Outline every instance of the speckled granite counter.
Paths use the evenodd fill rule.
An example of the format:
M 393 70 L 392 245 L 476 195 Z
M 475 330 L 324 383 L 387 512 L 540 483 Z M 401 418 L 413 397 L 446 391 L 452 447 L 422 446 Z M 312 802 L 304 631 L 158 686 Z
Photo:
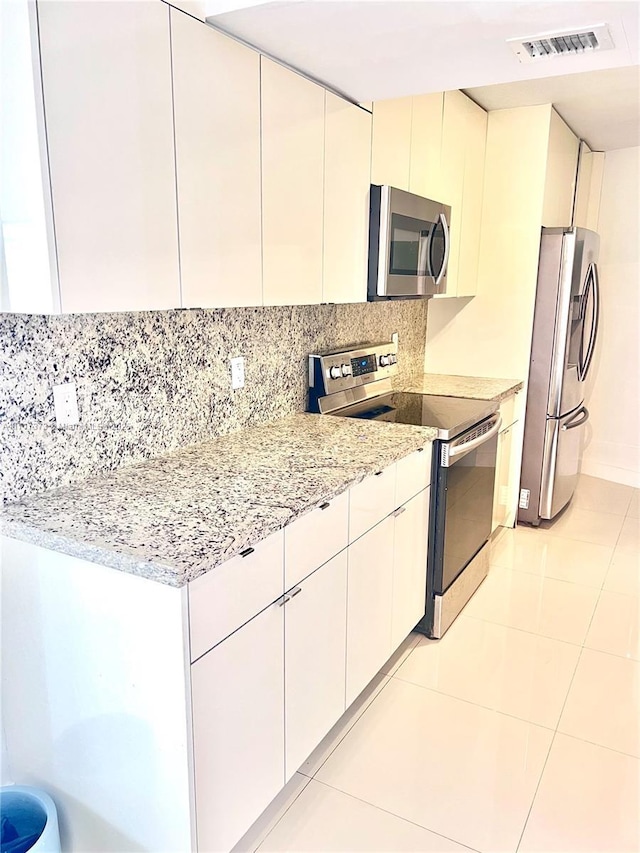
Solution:
M 422 378 L 402 385 L 402 390 L 409 392 L 501 402 L 521 389 L 525 383 L 512 379 L 488 378 L 426 373 Z
M 0 517 L 0 529 L 4 535 L 177 587 L 201 575 L 364 478 L 435 439 L 434 428 L 361 421 L 307 414 L 298 414 L 264 425 L 242 430 L 199 445 L 6 506 Z

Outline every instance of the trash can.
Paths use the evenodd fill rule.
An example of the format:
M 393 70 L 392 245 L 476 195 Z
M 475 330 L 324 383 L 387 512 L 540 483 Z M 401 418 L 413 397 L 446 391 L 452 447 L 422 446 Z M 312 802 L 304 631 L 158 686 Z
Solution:
M 50 796 L 40 789 L 26 786 L 8 786 L 0 788 L 0 853 L 55 853 L 61 852 L 56 806 Z

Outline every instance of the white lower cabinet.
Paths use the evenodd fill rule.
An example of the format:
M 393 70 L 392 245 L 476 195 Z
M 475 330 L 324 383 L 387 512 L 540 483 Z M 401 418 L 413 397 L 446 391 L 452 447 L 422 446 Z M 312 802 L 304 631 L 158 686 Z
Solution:
M 429 486 L 394 512 L 395 523 L 394 538 L 392 616 L 391 643 L 393 651 L 401 644 L 425 613 L 426 589 L 427 542 L 430 489 Z
M 347 706 L 354 700 L 387 660 L 391 653 L 391 607 L 393 584 L 394 517 L 390 515 L 349 546 L 348 555 L 347 641 L 346 688 L 346 702 Z
M 285 595 L 291 596 L 283 608 L 285 620 L 285 768 L 287 782 L 345 710 L 345 658 L 347 603 L 347 552 L 343 551 L 304 580 Z
M 502 427 L 498 437 L 492 523 L 492 533 L 500 526 L 507 527 L 514 527 L 516 519 L 518 500 L 519 470 L 520 460 L 516 453 L 516 447 L 520 446 L 519 436 L 521 428 L 521 421 L 519 411 L 519 395 L 517 393 L 501 403 L 500 412 L 502 420 Z
M 196 824 L 199 852 L 230 851 L 411 631 L 424 613 L 429 495 L 430 446 L 422 451 L 400 460 L 287 526 L 191 584 L 189 594 Z
M 196 815 L 198 850 L 202 852 L 230 850 L 276 795 L 284 784 L 284 607 L 275 602 L 191 666 Z

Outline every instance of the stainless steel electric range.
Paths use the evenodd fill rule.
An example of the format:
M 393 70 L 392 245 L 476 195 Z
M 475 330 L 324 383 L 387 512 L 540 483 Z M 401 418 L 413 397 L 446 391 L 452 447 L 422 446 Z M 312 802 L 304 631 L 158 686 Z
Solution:
M 491 533 L 492 514 L 498 434 L 500 422 L 496 403 L 399 391 L 392 389 L 392 377 L 397 374 L 397 347 L 393 342 L 359 347 L 309 357 L 309 411 L 337 416 L 435 427 L 438 431 L 433 450 L 428 547 L 426 613 L 415 629 L 433 638 L 441 638 L 488 573 L 487 543 Z

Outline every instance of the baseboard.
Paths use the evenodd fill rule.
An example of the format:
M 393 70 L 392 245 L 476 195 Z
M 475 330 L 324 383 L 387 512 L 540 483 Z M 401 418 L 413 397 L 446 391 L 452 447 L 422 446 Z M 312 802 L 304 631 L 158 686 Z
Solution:
M 581 473 L 587 475 L 636 488 L 640 488 L 640 472 L 629 469 L 625 469 L 589 460 L 583 459 L 581 465 Z

